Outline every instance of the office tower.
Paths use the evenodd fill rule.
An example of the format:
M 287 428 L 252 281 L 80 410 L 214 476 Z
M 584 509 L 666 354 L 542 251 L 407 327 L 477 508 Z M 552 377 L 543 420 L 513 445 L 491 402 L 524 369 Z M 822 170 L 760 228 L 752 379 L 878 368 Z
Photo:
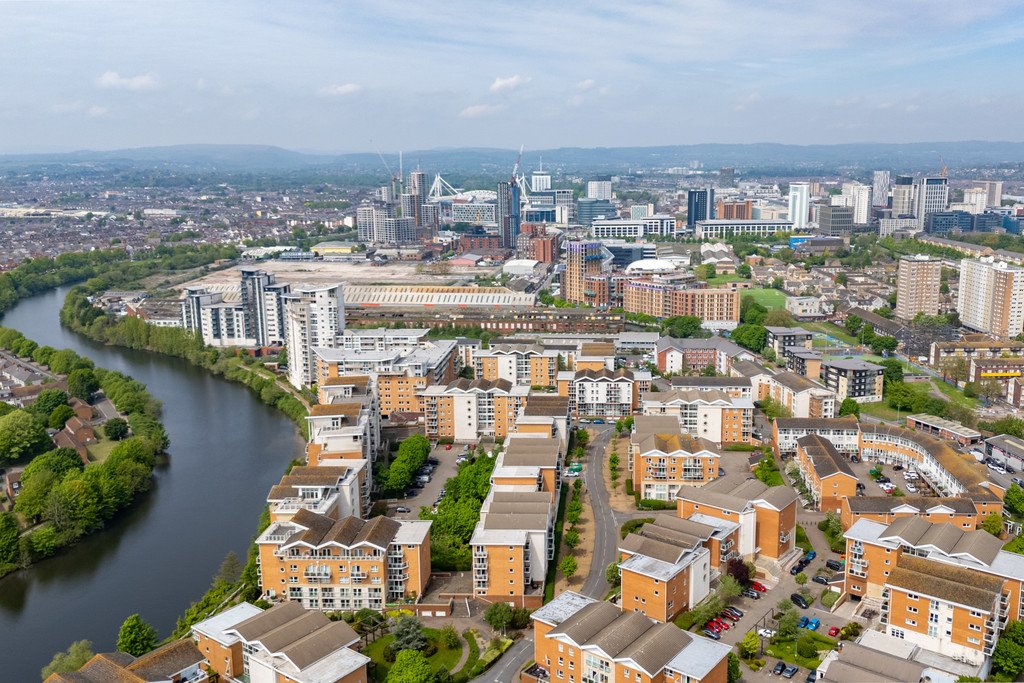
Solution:
M 806 230 L 807 226 L 809 210 L 810 187 L 809 183 L 803 182 L 795 182 L 790 184 L 789 189 L 789 219 L 793 224 L 793 230 Z
M 543 171 L 543 163 L 541 158 L 539 169 L 532 174 L 531 181 L 531 192 L 538 192 L 549 191 L 551 188 L 551 178 L 550 174 Z
M 907 217 L 915 215 L 914 196 L 915 186 L 912 176 L 904 175 L 898 175 L 892 190 L 892 209 L 891 214 L 893 218 Z
M 716 203 L 715 216 L 716 219 L 732 220 L 754 220 L 754 208 L 752 200 L 734 201 L 726 201 L 720 200 Z
M 709 188 L 707 189 L 692 189 L 688 191 L 687 226 L 692 229 L 698 220 L 706 220 L 715 218 L 714 211 L 714 190 Z
M 930 315 L 938 315 L 940 279 L 942 260 L 922 254 L 903 255 L 899 262 L 897 280 L 897 300 L 895 315 L 904 320 L 911 320 L 919 313 Z
M 735 186 L 735 169 L 732 167 L 722 167 L 719 172 L 718 187 L 731 187 Z
M 873 175 L 872 192 L 872 202 L 873 206 L 887 206 L 890 186 L 890 176 L 889 171 L 874 171 Z
M 988 205 L 988 189 L 983 187 L 965 189 L 963 201 L 964 209 L 972 214 L 979 214 L 984 213 Z
M 987 196 L 987 207 L 1001 207 L 1003 185 L 1003 181 L 978 181 L 977 186 L 986 188 Z
M 603 272 L 605 255 L 600 242 L 566 242 L 564 256 L 565 266 L 562 276 L 562 298 L 571 303 L 586 303 L 586 277 L 599 275 Z
M 587 198 L 601 200 L 611 200 L 612 196 L 612 184 L 610 180 L 598 180 L 596 181 L 589 181 L 587 187 Z
M 948 196 L 949 188 L 947 178 L 943 177 L 925 177 L 917 180 L 915 184 L 914 215 L 918 222 L 918 230 L 924 230 L 926 216 L 930 213 L 947 211 L 948 205 Z
M 1013 266 L 989 256 L 976 259 L 962 259 L 957 308 L 963 325 L 971 329 L 1002 338 L 1014 337 L 1021 333 L 1024 326 L 1024 268 Z
M 285 317 L 289 380 L 294 387 L 307 387 L 314 381 L 316 364 L 314 348 L 337 348 L 338 337 L 345 329 L 343 282 L 334 285 L 318 286 L 298 286 L 284 298 Z
M 819 232 L 825 236 L 843 236 L 848 235 L 852 232 L 854 211 L 852 206 L 843 206 L 821 205 L 819 212 Z
M 849 199 L 845 205 L 853 207 L 853 223 L 859 225 L 867 225 L 870 215 L 872 187 L 858 182 L 852 182 L 850 183 L 844 183 L 842 187 L 842 195 Z
M 964 211 L 940 211 L 927 214 L 923 226 L 917 225 L 915 219 L 915 226 L 927 233 L 940 235 L 952 232 L 970 232 L 973 227 L 972 215 Z
M 636 204 L 631 206 L 630 207 L 630 219 L 636 220 L 654 215 L 653 204 Z
M 585 198 L 582 198 L 577 201 L 577 222 L 581 225 L 590 226 L 596 218 L 603 216 L 608 217 L 614 217 L 615 213 L 614 208 L 610 201 Z

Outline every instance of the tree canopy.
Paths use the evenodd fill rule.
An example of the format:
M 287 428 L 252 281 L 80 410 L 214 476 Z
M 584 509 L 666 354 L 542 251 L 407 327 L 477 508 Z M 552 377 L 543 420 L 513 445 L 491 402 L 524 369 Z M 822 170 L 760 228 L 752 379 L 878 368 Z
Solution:
M 117 650 L 138 657 L 154 649 L 157 642 L 156 630 L 142 619 L 138 614 L 133 614 L 127 618 L 120 628 L 117 640 Z
M 389 671 L 385 680 L 386 683 L 433 683 L 434 677 L 430 664 L 422 652 L 418 650 L 404 650 L 399 652 L 393 665 Z

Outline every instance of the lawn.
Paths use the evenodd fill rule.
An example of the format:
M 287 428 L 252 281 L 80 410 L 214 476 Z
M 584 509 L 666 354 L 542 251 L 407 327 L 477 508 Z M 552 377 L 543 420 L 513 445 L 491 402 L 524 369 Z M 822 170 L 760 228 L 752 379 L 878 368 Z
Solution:
M 855 346 L 859 344 L 859 340 L 844 329 L 827 322 L 811 322 L 809 323 L 802 323 L 801 327 L 811 331 L 815 331 L 823 333 L 839 339 L 848 344 Z
M 812 551 L 813 547 L 809 540 L 803 527 L 797 524 L 796 529 L 796 536 L 795 545 L 803 550 L 805 554 Z
M 112 450 L 119 442 L 105 438 L 99 432 L 103 430 L 98 430 L 96 435 L 97 443 L 87 446 L 87 450 L 90 461 L 96 463 L 101 463 L 106 460 Z
M 786 296 L 783 292 L 775 289 L 754 289 L 750 290 L 743 290 L 740 297 L 752 296 L 756 302 L 769 310 L 776 308 L 784 308 L 785 304 Z
M 431 664 L 432 671 L 436 673 L 443 665 L 450 673 L 458 663 L 461 656 L 462 646 L 460 640 L 460 648 L 450 649 L 443 647 L 440 643 L 440 633 L 439 629 L 424 628 L 423 633 L 430 642 L 438 646 L 437 652 L 426 660 Z M 378 682 L 384 681 L 390 668 L 393 666 L 393 662 L 384 662 L 383 649 L 394 640 L 394 636 L 388 635 L 380 638 L 367 645 L 363 653 L 376 663 L 373 675 L 374 680 Z
M 965 407 L 972 409 L 976 409 L 980 402 L 978 399 L 969 398 L 965 396 L 962 390 L 954 387 L 940 380 L 932 379 L 932 384 L 942 393 L 953 402 Z
M 879 402 L 860 404 L 860 410 L 862 414 L 867 413 L 886 420 L 895 421 L 900 418 L 902 418 L 909 414 L 907 411 L 901 411 L 898 416 L 897 411 L 889 407 L 883 400 Z
M 746 279 L 736 274 L 718 274 L 707 280 L 708 286 L 713 287 L 716 285 L 725 284 L 731 282 L 742 281 Z
M 812 669 L 816 668 L 821 662 L 821 656 L 810 659 L 796 655 L 796 640 L 782 640 L 770 644 L 766 649 L 767 654 L 787 662 Z M 801 637 L 809 637 L 815 642 L 815 646 L 820 649 L 832 649 L 836 647 L 836 641 L 813 632 L 806 631 L 801 629 L 800 633 Z

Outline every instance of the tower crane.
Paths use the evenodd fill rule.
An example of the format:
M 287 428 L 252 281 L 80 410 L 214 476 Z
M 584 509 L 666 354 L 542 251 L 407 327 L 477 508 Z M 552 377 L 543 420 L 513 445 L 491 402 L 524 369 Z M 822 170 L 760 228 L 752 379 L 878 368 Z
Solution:
M 396 175 L 396 174 L 387 163 L 379 149 L 375 145 L 375 151 L 391 177 L 391 189 L 392 195 L 391 200 L 393 201 L 397 199 L 396 188 L 396 182 L 400 184 L 401 180 Z M 373 144 L 372 139 L 370 144 Z

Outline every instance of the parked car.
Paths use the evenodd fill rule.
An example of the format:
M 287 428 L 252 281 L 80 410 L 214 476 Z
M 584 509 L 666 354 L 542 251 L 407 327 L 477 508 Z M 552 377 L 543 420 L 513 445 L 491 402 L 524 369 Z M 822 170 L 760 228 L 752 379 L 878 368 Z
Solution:
M 605 421 L 602 419 L 595 419 L 594 421 L 593 419 L 593 424 L 605 424 Z
M 396 512 L 399 513 L 409 513 L 411 512 L 410 508 L 402 506 L 398 506 L 397 508 L 396 506 Z
M 710 620 L 704 627 L 706 629 L 712 630 L 717 633 L 719 633 L 724 629 L 716 623 Z
M 809 623 L 809 618 L 806 616 L 801 616 L 798 624 L 798 628 L 807 628 Z
M 803 568 L 799 563 L 797 563 L 791 568 L 789 573 L 794 576 L 801 572 Z
M 816 551 L 812 550 L 805 554 L 804 559 L 805 560 L 809 562 L 816 558 Z
M 427 459 L 427 463 L 435 466 L 439 465 L 439 461 L 437 458 L 431 457 Z
M 721 618 L 726 619 L 733 622 L 737 622 L 740 617 L 724 610 L 723 610 Z
M 731 628 L 731 624 L 727 621 L 726 621 L 721 618 L 715 617 L 717 618 L 711 619 L 725 630 L 729 630 Z
M 880 477 L 876 480 L 879 484 L 884 484 L 891 483 L 891 481 L 888 477 L 884 476 Z
M 893 468 L 894 471 L 900 471 L 904 469 L 905 468 L 901 465 L 895 465 Z
M 818 673 L 816 669 L 811 669 L 808 673 L 807 677 L 805 679 L 805 683 L 814 683 L 818 678 Z
M 724 468 L 719 467 L 718 470 L 718 476 L 721 477 L 727 476 L 725 471 Z
M 732 606 L 728 606 L 723 609 L 723 613 L 732 614 L 738 618 L 742 618 L 744 615 L 744 611 Z
M 839 571 L 843 569 L 843 564 L 841 561 L 833 559 L 828 559 L 825 564 L 826 567 L 835 571 Z
M 829 585 L 829 581 L 825 576 L 817 575 L 812 578 L 813 582 L 823 585 Z
M 907 492 L 913 493 L 917 493 L 917 488 L 912 484 L 907 482 L 906 487 Z
M 745 589 L 741 592 L 741 596 L 756 600 L 760 599 L 760 593 L 754 590 L 747 588 L 749 589 Z
M 450 450 L 452 449 L 452 445 L 451 444 L 446 444 L 445 449 L 446 450 Z
M 776 631 L 764 628 L 762 628 L 757 630 L 757 635 L 762 637 L 769 638 L 776 636 Z
M 799 670 L 797 666 L 793 665 L 788 665 L 785 669 L 782 675 L 785 678 L 790 679 L 794 677 Z
M 816 631 L 820 626 L 820 620 L 816 617 L 811 619 L 807 627 L 810 631 Z
M 573 478 L 581 476 L 579 471 L 569 470 L 569 471 L 564 472 L 563 477 L 568 478 Z
M 416 496 L 418 492 L 414 489 L 409 489 L 405 491 L 405 497 L 408 498 L 414 497 Z
M 721 636 L 713 630 L 705 628 L 701 630 L 701 634 L 705 636 L 714 640 L 720 640 Z
M 831 637 L 835 637 L 839 635 L 840 631 L 839 627 L 831 627 L 828 631 L 828 636 Z
M 751 584 L 752 588 L 760 592 L 766 592 L 768 588 L 761 583 L 756 581 Z
M 805 598 L 801 594 L 797 593 L 793 593 L 790 598 L 792 602 L 800 608 L 805 609 L 809 607 L 809 604 Z
M 777 675 L 781 675 L 787 666 L 785 662 L 779 661 L 773 669 L 773 673 Z

